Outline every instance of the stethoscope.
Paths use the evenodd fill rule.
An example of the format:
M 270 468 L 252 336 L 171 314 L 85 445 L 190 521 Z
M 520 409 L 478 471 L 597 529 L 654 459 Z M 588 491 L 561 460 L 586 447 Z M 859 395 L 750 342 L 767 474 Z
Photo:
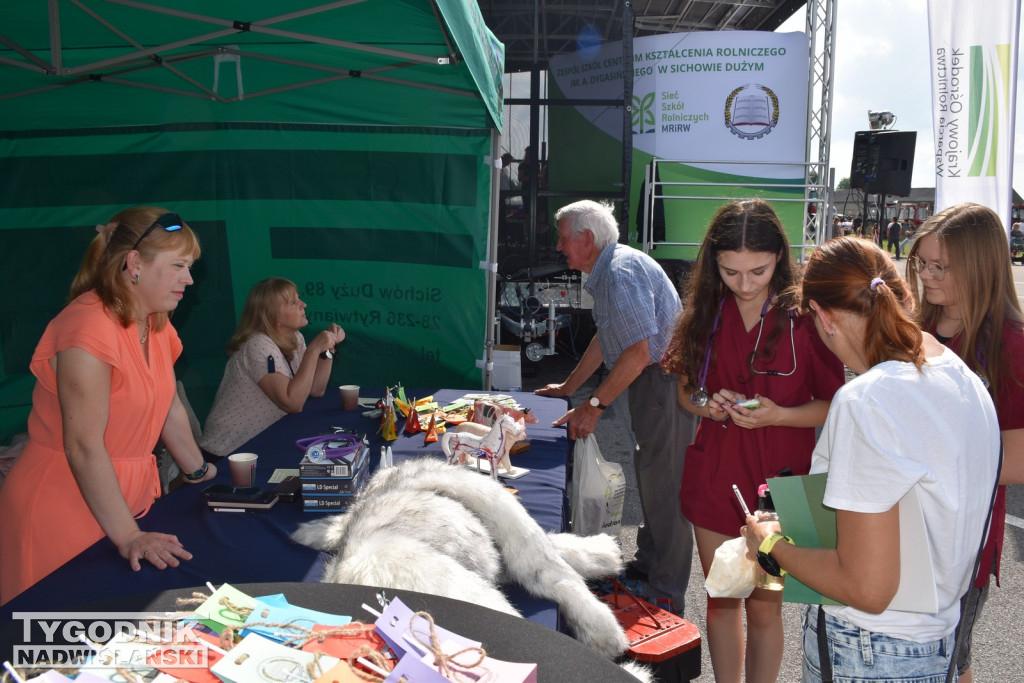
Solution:
M 306 458 L 311 462 L 316 463 L 322 462 L 327 459 L 341 459 L 351 455 L 357 451 L 360 445 L 360 439 L 354 435 L 335 433 L 337 434 L 315 436 L 297 440 L 295 444 L 299 449 L 304 450 Z
M 793 356 L 793 368 L 788 372 L 769 370 L 761 371 L 754 368 L 754 362 L 760 342 L 766 316 L 775 292 L 774 288 L 771 288 L 761 310 L 757 337 L 749 361 L 749 366 L 752 372 L 759 375 L 786 377 L 793 375 L 797 368 L 797 360 L 794 339 L 794 322 L 795 314 L 792 310 L 788 310 L 790 340 Z M 715 338 L 727 294 L 720 299 L 707 344 L 704 360 L 698 378 L 699 388 L 691 394 L 690 399 L 695 406 L 700 407 L 707 405 L 709 398 L 706 388 L 706 382 L 713 343 Z

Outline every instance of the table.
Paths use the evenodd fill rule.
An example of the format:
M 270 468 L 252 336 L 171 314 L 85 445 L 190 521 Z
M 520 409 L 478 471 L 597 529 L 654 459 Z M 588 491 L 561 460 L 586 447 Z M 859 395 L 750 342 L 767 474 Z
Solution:
M 279 503 L 269 512 L 216 513 L 207 509 L 199 486 L 182 486 L 154 503 L 149 513 L 139 521 L 142 529 L 174 533 L 194 557 L 177 568 L 160 571 L 145 563 L 141 571 L 132 573 L 111 542 L 104 538 L 0 609 L 0 625 L 10 621 L 14 612 L 56 611 L 86 602 L 130 595 L 150 595 L 166 590 L 207 584 L 289 581 L 318 581 L 325 566 L 320 552 L 293 543 L 289 537 L 299 523 L 319 518 L 323 513 L 303 513 L 300 503 Z M 537 415 L 540 423 L 527 425 L 531 450 L 513 457 L 515 464 L 532 469 L 530 474 L 515 481 L 522 503 L 543 528 L 550 531 L 565 531 L 567 523 L 566 469 L 569 447 L 565 429 L 549 426 L 568 409 L 566 400 L 539 397 L 529 393 L 514 393 L 510 395 Z M 324 397 L 308 401 L 303 412 L 286 416 L 237 450 L 258 453 L 257 484 L 264 486 L 275 468 L 297 468 L 302 453 L 293 444 L 299 438 L 327 432 L 333 424 L 365 431 L 371 443 L 372 466 L 376 466 L 382 441 L 375 433 L 379 422 L 362 416 L 362 411 L 342 411 L 337 391 L 332 389 Z M 509 597 L 525 617 L 554 629 L 558 627 L 557 609 L 551 602 L 534 599 L 520 590 L 512 590 Z M 402 437 L 391 443 L 396 462 L 405 457 L 440 454 L 439 444 L 423 445 L 423 434 Z M 449 402 L 472 390 L 441 390 L 434 393 L 440 402 Z M 222 462 L 215 483 L 230 483 L 227 462 Z M 380 396 L 363 391 L 363 398 Z
M 438 625 L 481 642 L 488 655 L 502 660 L 537 663 L 537 682 L 589 681 L 614 682 L 637 681 L 612 662 L 575 640 L 525 619 L 520 619 L 470 603 L 416 592 L 352 585 L 286 582 L 236 584 L 237 588 L 252 596 L 282 594 L 293 604 L 334 614 L 347 615 L 365 623 L 372 623 L 374 617 L 360 608 L 363 603 L 379 608 L 376 598 L 377 591 L 383 591 L 388 598 L 397 597 L 413 611 L 427 611 Z M 110 612 L 174 611 L 180 609 L 176 604 L 177 597 L 188 597 L 193 589 L 183 588 L 149 595 L 110 599 L 100 602 L 83 605 L 83 610 Z

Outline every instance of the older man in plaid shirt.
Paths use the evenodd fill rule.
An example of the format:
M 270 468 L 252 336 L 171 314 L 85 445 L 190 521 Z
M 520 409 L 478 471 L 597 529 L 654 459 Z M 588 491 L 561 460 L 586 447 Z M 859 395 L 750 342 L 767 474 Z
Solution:
M 631 566 L 648 577 L 648 597 L 672 599 L 676 613 L 682 614 L 691 565 L 693 542 L 691 526 L 679 510 L 678 498 L 686 446 L 692 441 L 697 421 L 677 404 L 677 376 L 664 373 L 658 364 L 668 344 L 681 306 L 678 292 L 658 263 L 639 250 L 618 243 L 618 226 L 611 206 L 586 199 L 563 207 L 554 215 L 559 227 L 557 249 L 566 256 L 569 267 L 590 274 L 584 287 L 594 298 L 593 314 L 598 332 L 566 381 L 536 390 L 537 395 L 571 396 L 603 363 L 610 371 L 588 399 L 554 423 L 567 425 L 570 438 L 583 438 L 593 432 L 604 408 L 627 388 L 632 428 L 637 444 L 634 461 L 644 521 L 637 538 L 638 552 Z

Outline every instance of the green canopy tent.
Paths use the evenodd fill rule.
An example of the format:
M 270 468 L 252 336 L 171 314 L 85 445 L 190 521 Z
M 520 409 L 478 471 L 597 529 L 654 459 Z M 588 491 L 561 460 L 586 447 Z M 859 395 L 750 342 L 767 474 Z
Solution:
M 45 324 L 64 303 L 68 286 L 95 227 L 124 207 L 141 204 L 164 206 L 182 215 L 199 234 L 204 252 L 195 270 L 196 281 L 172 319 L 186 346 L 177 370 L 200 416 L 209 408 L 225 361 L 224 348 L 250 285 L 272 275 L 290 278 L 309 305 L 310 333 L 337 321 L 348 336 L 335 363 L 334 380 L 373 386 L 486 386 L 489 376 L 478 368 L 486 353 L 493 302 L 493 227 L 497 181 L 493 163 L 501 121 L 503 48 L 486 27 L 474 0 L 344 0 L 332 3 L 206 0 L 13 0 L 0 7 L 0 265 L 12 288 L 0 305 L 0 443 L 25 422 L 33 382 L 26 367 Z

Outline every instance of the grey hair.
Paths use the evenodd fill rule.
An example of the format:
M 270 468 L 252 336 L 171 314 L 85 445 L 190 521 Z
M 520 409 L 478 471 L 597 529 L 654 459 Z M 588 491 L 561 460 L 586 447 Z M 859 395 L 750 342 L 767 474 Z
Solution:
M 618 241 L 619 232 L 612 205 L 607 203 L 601 203 L 591 200 L 581 200 L 558 209 L 554 216 L 556 223 L 560 223 L 564 217 L 566 226 L 572 238 L 576 238 L 585 230 L 589 230 L 593 234 L 595 246 L 599 249 Z

